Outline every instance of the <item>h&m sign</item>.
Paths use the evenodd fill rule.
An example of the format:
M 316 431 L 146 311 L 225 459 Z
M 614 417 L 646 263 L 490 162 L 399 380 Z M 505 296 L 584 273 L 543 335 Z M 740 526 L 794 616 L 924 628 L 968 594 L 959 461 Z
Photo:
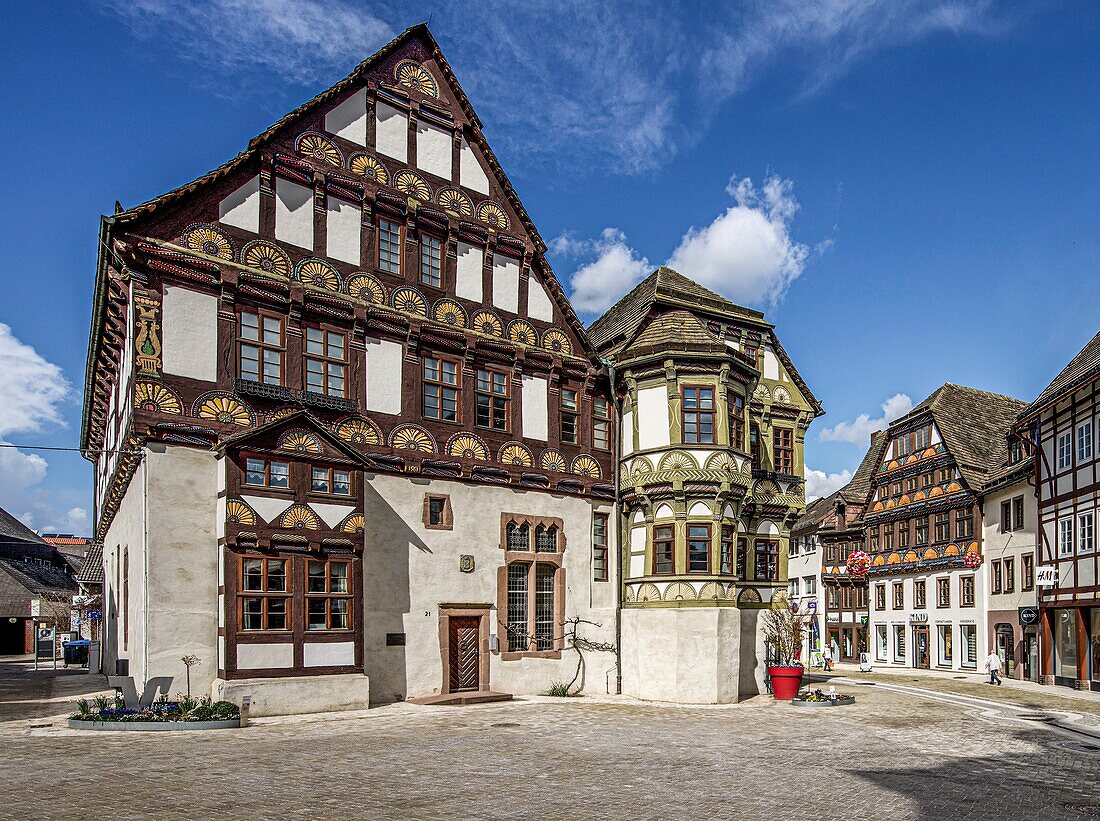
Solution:
M 1036 567 L 1035 584 L 1040 587 L 1052 587 L 1057 585 L 1058 581 L 1058 570 L 1056 566 L 1050 565 Z

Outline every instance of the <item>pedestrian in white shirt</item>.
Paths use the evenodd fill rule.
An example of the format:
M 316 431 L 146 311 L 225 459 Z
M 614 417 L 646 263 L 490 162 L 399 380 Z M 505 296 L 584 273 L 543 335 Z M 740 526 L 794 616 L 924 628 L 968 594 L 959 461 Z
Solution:
M 990 675 L 990 684 L 1001 685 L 1002 682 L 1000 674 L 1002 667 L 1002 661 L 998 653 L 995 650 L 990 653 L 985 662 L 985 667 Z
M 830 647 L 827 643 L 823 649 L 822 653 L 823 663 L 823 670 L 827 672 L 832 670 L 832 652 Z

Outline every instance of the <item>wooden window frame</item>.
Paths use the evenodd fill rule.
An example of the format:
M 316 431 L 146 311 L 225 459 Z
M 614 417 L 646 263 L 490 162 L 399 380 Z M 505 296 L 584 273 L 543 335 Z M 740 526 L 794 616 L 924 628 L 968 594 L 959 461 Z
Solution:
M 738 536 L 736 542 L 736 553 L 735 574 L 738 581 L 745 581 L 747 577 L 748 541 L 747 536 Z
M 576 445 L 580 443 L 580 394 L 578 390 L 569 388 L 562 388 L 559 395 L 559 437 L 561 442 L 565 444 Z M 566 394 L 572 395 L 572 408 L 567 403 Z M 570 439 L 566 435 L 567 426 L 572 431 Z
M 904 582 L 898 581 L 893 583 L 892 596 L 892 609 L 897 610 L 904 610 Z
M 745 399 L 741 394 L 734 392 L 729 392 L 727 401 L 729 413 L 729 443 L 730 447 L 742 452 L 745 446 Z
M 443 288 L 444 262 L 446 241 L 430 233 L 421 233 L 419 245 L 418 266 L 418 280 L 421 285 L 432 288 L 439 289 Z M 434 256 L 430 253 L 432 242 L 437 244 Z M 432 263 L 436 265 L 432 271 Z
M 355 472 L 349 468 L 321 467 L 311 464 L 310 477 L 310 494 L 324 495 L 343 499 L 354 498 L 355 494 Z M 335 475 L 338 472 L 347 474 L 347 484 L 349 489 L 347 493 L 340 493 L 335 490 L 336 484 Z M 315 473 L 319 471 L 327 473 L 326 480 L 329 490 L 322 491 L 314 488 L 313 483 L 316 479 Z
M 686 549 L 687 573 L 694 574 L 711 574 L 711 564 L 712 528 L 711 523 L 687 522 L 685 538 Z M 692 541 L 697 543 L 705 540 L 705 567 L 701 569 L 692 569 Z M 692 538 L 692 528 L 702 528 L 705 534 L 705 539 Z
M 875 593 L 876 611 L 886 611 L 886 583 L 877 583 Z
M 734 575 L 736 571 L 736 551 L 737 529 L 734 525 L 722 524 L 720 532 L 720 550 L 719 573 L 723 575 Z
M 328 633 L 353 633 L 355 629 L 354 608 L 354 597 L 356 593 L 354 586 L 354 573 L 353 560 L 349 558 L 320 557 L 306 556 L 305 561 L 305 608 L 303 628 L 307 634 Z M 311 601 L 325 600 L 326 628 L 310 628 Z M 312 564 L 323 564 L 325 568 L 325 591 L 311 591 L 309 585 L 310 580 L 309 569 Z M 347 590 L 341 592 L 331 592 L 332 573 L 330 567 L 335 564 L 346 565 L 345 577 Z M 332 602 L 336 600 L 346 601 L 346 627 L 332 627 Z
M 293 566 L 291 561 L 284 557 L 250 553 L 239 555 L 237 574 L 236 606 L 238 631 L 252 635 L 261 634 L 288 634 L 293 632 L 294 595 L 293 584 Z M 261 622 L 263 626 L 259 628 L 246 628 L 244 605 L 246 599 L 261 599 Z M 245 564 L 250 561 L 259 561 L 261 565 L 262 590 L 245 589 Z M 272 599 L 281 599 L 285 604 L 283 628 L 268 628 L 268 601 Z M 283 562 L 284 590 L 268 590 L 269 569 L 268 563 L 274 561 Z
M 510 428 L 511 390 L 511 380 L 508 372 L 498 368 L 486 367 L 478 367 L 475 372 L 475 400 L 474 415 L 475 427 L 496 432 L 507 433 Z M 481 424 L 482 399 L 487 402 L 487 424 Z M 494 377 L 501 377 L 503 381 L 503 393 L 497 393 Z M 498 413 L 503 423 L 500 427 L 493 424 Z M 483 387 L 482 378 L 485 374 L 487 387 Z
M 274 312 L 258 308 L 241 308 L 237 316 L 237 374 L 239 378 L 267 385 L 286 386 L 287 340 L 286 317 Z M 269 351 L 275 352 L 278 357 L 279 379 L 274 382 L 266 380 L 264 372 L 265 353 Z M 254 379 L 250 376 L 246 376 L 243 371 L 244 351 L 246 347 L 254 348 L 258 351 L 257 372 Z M 279 343 L 275 344 L 265 341 L 264 319 L 272 319 L 279 323 Z M 257 317 L 257 330 L 258 338 L 254 340 L 246 338 L 243 333 L 245 327 L 244 320 L 245 315 Z
M 305 391 L 347 399 L 349 393 L 348 378 L 350 359 L 350 334 L 347 330 L 322 324 L 304 326 L 302 340 L 302 384 Z M 321 384 L 318 389 L 311 388 L 309 366 L 311 362 L 321 363 Z M 337 335 L 342 339 L 340 357 L 335 357 L 329 354 L 329 335 Z M 319 332 L 322 336 L 321 340 L 322 352 L 318 353 L 309 350 L 311 332 Z M 339 392 L 334 391 L 329 383 L 333 377 L 329 372 L 331 366 L 339 367 L 341 386 Z
M 1021 554 L 1021 591 L 1033 591 L 1035 587 L 1034 568 L 1034 557 L 1030 554 Z
M 716 389 L 711 385 L 682 385 L 680 390 L 681 410 L 681 441 L 685 444 L 714 444 L 716 440 Z M 709 417 L 709 438 L 702 438 L 702 433 L 704 422 Z M 690 392 L 695 392 L 695 407 L 688 408 L 688 396 Z M 710 392 L 709 408 L 703 406 L 703 391 Z M 692 424 L 695 428 L 694 438 L 689 438 L 689 417 L 693 418 Z
M 378 217 L 376 224 L 376 249 L 375 260 L 377 270 L 383 273 L 399 277 L 403 275 L 404 265 L 404 245 L 406 228 L 403 224 L 384 217 Z M 396 270 L 390 267 L 392 263 L 392 253 L 387 250 L 385 266 L 383 262 L 383 233 L 389 236 L 393 233 L 383 228 L 384 225 L 397 227 L 397 265 Z
M 450 501 L 449 495 L 437 494 L 425 494 L 423 502 L 423 524 L 426 529 L 435 530 L 453 530 L 453 513 Z M 431 519 L 431 510 L 433 501 L 442 503 L 440 521 L 433 523 Z
M 1000 524 L 999 533 L 1006 533 L 1012 531 L 1012 501 L 1007 499 L 1001 502 L 1000 509 Z
M 915 521 L 915 531 L 914 546 L 924 546 L 928 545 L 929 535 L 929 517 L 925 515 L 918 517 Z
M 976 607 L 975 583 L 975 579 L 974 575 L 966 575 L 960 577 L 960 607 Z
M 922 579 L 914 580 L 914 609 L 918 609 L 922 610 L 927 608 L 926 581 Z
M 785 475 L 793 475 L 794 469 L 794 432 L 792 428 L 774 427 L 772 431 L 773 459 L 776 472 Z
M 592 542 L 593 556 L 593 582 L 609 582 L 609 528 L 610 518 L 608 513 L 593 512 Z M 602 539 L 598 536 L 602 528 Z
M 951 592 L 950 577 L 936 579 L 937 587 L 936 586 L 937 598 L 937 609 L 949 609 L 951 606 Z
M 955 516 L 955 540 L 970 539 L 974 538 L 974 510 L 972 507 L 956 509 Z M 965 527 L 961 526 L 966 523 Z
M 1015 561 L 1013 557 L 1007 557 L 1003 559 L 1004 577 L 1004 583 L 1003 592 L 1006 594 L 1011 594 L 1016 592 L 1015 570 Z
M 935 514 L 934 527 L 934 543 L 944 543 L 951 541 L 951 519 L 949 511 L 942 511 Z
M 258 455 L 254 456 L 242 454 L 243 462 L 241 483 L 243 487 L 254 488 L 262 488 L 280 491 L 293 491 L 291 472 L 291 462 L 280 459 L 273 459 Z M 264 463 L 264 484 L 256 484 L 248 481 L 249 473 L 257 472 L 249 470 L 248 464 L 251 460 Z M 273 485 L 270 481 L 272 464 L 277 464 L 286 466 L 287 485 Z
M 426 355 L 422 358 L 421 373 L 421 412 L 422 418 L 436 422 L 452 425 L 461 425 L 463 417 L 462 386 L 462 361 L 438 355 Z M 444 413 L 446 391 L 454 391 L 455 419 L 446 419 Z M 439 416 L 429 415 L 428 392 L 430 388 L 438 390 L 437 405 Z M 453 365 L 455 369 L 454 383 L 446 382 L 443 378 L 445 371 L 444 365 Z M 438 363 L 438 378 L 433 378 L 429 376 L 429 362 Z
M 653 547 L 651 575 L 674 575 L 676 571 L 675 526 L 671 524 L 654 524 L 653 529 L 653 536 L 652 541 Z M 664 551 L 658 548 L 667 544 L 668 562 L 667 560 L 668 570 L 661 570 L 662 563 L 660 559 Z M 668 532 L 667 538 L 662 537 L 664 530 Z
M 774 539 L 754 539 L 754 580 L 763 581 L 779 581 L 779 541 Z M 765 575 L 759 574 L 761 555 L 767 558 L 769 572 Z M 762 545 L 765 549 L 761 550 Z
M 1003 577 L 1001 560 L 993 560 L 990 566 L 990 595 L 998 595 L 1002 593 Z
M 1019 496 L 1012 499 L 1013 530 L 1022 530 L 1024 527 L 1024 496 Z
M 611 402 L 603 397 L 595 396 L 593 400 L 592 422 L 593 426 L 592 433 L 592 445 L 595 450 L 610 451 L 613 439 L 612 435 L 611 414 Z

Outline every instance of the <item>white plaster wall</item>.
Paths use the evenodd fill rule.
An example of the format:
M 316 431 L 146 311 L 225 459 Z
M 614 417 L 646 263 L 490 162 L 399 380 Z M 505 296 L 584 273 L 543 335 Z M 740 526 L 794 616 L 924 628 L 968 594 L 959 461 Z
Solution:
M 543 377 L 522 375 L 521 395 L 522 433 L 524 437 L 545 441 L 548 439 L 548 397 L 547 380 Z
M 262 520 L 267 523 L 272 523 L 293 504 L 293 500 L 273 497 L 266 497 L 247 495 L 243 495 L 242 500 L 251 507 Z
M 621 441 L 621 452 L 623 456 L 633 453 L 634 426 L 633 411 L 627 411 L 622 414 L 622 419 L 620 435 Z
M 483 280 L 484 250 L 480 247 L 459 240 L 457 247 L 456 296 L 480 303 L 483 298 Z
M 1022 590 L 1023 575 L 1022 558 L 1024 554 L 1034 555 L 1037 514 L 1037 502 L 1031 487 L 1025 480 L 1009 487 L 987 495 L 983 501 L 982 548 L 985 561 L 982 567 L 989 593 L 988 600 L 988 611 L 1014 610 L 1022 606 L 1034 606 L 1037 600 L 1035 587 L 1029 591 Z M 1002 560 L 1007 557 L 1014 560 L 1014 589 L 1012 593 L 992 594 L 991 589 L 991 563 L 995 560 Z M 1000 532 L 1001 502 L 1011 500 L 1023 496 L 1024 519 L 1023 528 L 1005 533 Z
M 325 712 L 363 709 L 369 704 L 369 678 L 360 674 L 333 675 L 297 677 L 268 677 L 227 681 L 218 678 L 214 682 L 211 689 L 213 699 L 230 701 L 240 706 L 245 695 L 251 698 L 250 717 L 299 714 L 306 712 Z
M 170 675 L 175 677 L 177 688 L 184 680 L 186 670 L 180 660 L 183 655 L 194 654 L 203 661 L 191 671 L 192 691 L 208 690 L 216 674 L 219 573 L 214 519 L 218 461 L 212 452 L 178 446 L 154 446 L 146 450 L 148 538 L 148 675 Z
M 553 304 L 543 285 L 532 275 L 528 284 L 527 313 L 529 317 L 548 322 L 553 322 Z
M 162 305 L 162 346 L 163 368 L 165 373 L 213 382 L 217 379 L 217 353 L 218 337 L 217 314 L 218 299 L 214 296 L 172 286 L 165 286 Z
M 562 518 L 567 546 L 563 555 L 567 617 L 577 615 L 603 624 L 603 628 L 588 627 L 585 634 L 595 640 L 614 642 L 614 591 L 618 583 L 617 562 L 609 561 L 610 582 L 592 581 L 591 554 L 592 505 L 583 499 L 434 480 L 414 483 L 400 477 L 380 475 L 368 478 L 364 492 L 366 517 L 364 583 L 365 671 L 371 681 L 372 698 L 380 701 L 439 692 L 443 674 L 439 637 L 439 605 L 446 602 L 490 604 L 491 632 L 505 634 L 497 623 L 497 572 L 504 559 L 500 544 L 501 513 L 510 512 Z M 562 659 L 525 659 L 503 662 L 497 653 L 490 658 L 490 683 L 493 689 L 520 694 L 543 693 L 551 681 L 571 677 L 576 666 L 575 654 L 565 652 Z M 427 530 L 422 523 L 424 493 L 449 494 L 455 523 L 452 531 Z M 588 692 L 604 692 L 605 673 L 615 664 L 614 654 L 596 653 L 588 656 Z M 386 633 L 405 632 L 406 647 L 386 647 Z M 474 555 L 475 571 L 467 574 L 458 569 L 461 554 Z M 606 602 L 606 606 L 592 607 L 591 601 Z M 594 587 L 604 587 L 613 592 L 594 591 Z
M 629 534 L 629 565 L 628 570 L 629 578 L 638 578 L 645 575 L 645 555 L 647 539 L 646 527 L 644 525 L 639 527 L 631 527 Z
M 421 119 L 417 124 L 417 166 L 421 169 L 449 181 L 452 176 L 452 136 L 451 132 Z
M 519 275 L 520 271 L 518 260 L 507 255 L 494 254 L 493 261 L 493 274 L 492 281 L 493 285 L 492 304 L 499 309 L 518 314 Z
M 352 203 L 329 196 L 327 204 L 326 249 L 329 257 L 357 265 L 361 263 L 361 231 L 362 215 L 360 207 Z
M 281 178 L 276 178 L 276 224 L 275 228 L 276 238 L 308 250 L 312 251 L 314 246 L 313 191 L 309 188 Z
M 293 668 L 294 643 L 284 643 L 276 644 L 262 643 L 260 644 L 237 644 L 236 659 L 238 669 L 243 670 L 273 668 Z
M 346 100 L 329 111 L 325 118 L 325 130 L 332 134 L 339 136 L 361 146 L 367 146 L 367 94 L 366 89 L 361 89 L 353 94 Z
M 355 645 L 354 641 L 344 642 L 307 642 L 303 645 L 303 666 L 308 667 L 342 666 L 355 664 Z
M 219 219 L 222 223 L 254 233 L 259 233 L 260 209 L 259 176 L 254 176 L 235 191 L 220 201 L 219 206 Z
M 105 570 L 104 587 L 104 604 L 105 632 L 101 646 L 103 672 L 113 675 L 115 671 L 115 660 L 119 658 L 130 659 L 130 674 L 143 686 L 145 679 L 144 652 L 146 631 L 145 610 L 146 591 L 144 574 L 145 516 L 143 489 L 145 465 L 143 461 L 137 468 L 103 540 L 103 550 Z M 123 604 L 122 586 L 116 582 L 123 547 L 129 553 L 129 607 L 125 617 L 128 621 L 127 642 L 123 645 L 123 622 L 119 615 Z
M 778 381 L 780 377 L 779 361 L 774 349 L 770 346 L 765 346 L 763 353 L 763 372 L 762 374 L 764 378 Z
M 366 358 L 365 402 L 367 410 L 390 414 L 397 414 L 401 412 L 402 367 L 404 355 L 403 346 L 399 343 L 386 340 L 365 338 Z
M 376 148 L 378 152 L 406 163 L 408 152 L 408 113 L 379 100 L 376 105 Z
M 482 194 L 489 194 L 488 177 L 467 141 L 463 139 L 461 143 L 460 154 L 460 184 Z
M 670 443 L 670 429 L 667 388 L 663 385 L 639 389 L 637 406 L 638 420 L 638 433 L 639 449 L 644 450 L 652 448 L 667 447 Z

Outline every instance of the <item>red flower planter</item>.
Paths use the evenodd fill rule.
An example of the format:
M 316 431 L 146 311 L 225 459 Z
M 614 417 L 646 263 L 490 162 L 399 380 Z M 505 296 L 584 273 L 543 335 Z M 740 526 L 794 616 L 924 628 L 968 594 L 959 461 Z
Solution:
M 777 700 L 793 700 L 798 694 L 804 671 L 803 667 L 787 667 L 769 667 L 768 671 L 771 681 L 773 697 Z

